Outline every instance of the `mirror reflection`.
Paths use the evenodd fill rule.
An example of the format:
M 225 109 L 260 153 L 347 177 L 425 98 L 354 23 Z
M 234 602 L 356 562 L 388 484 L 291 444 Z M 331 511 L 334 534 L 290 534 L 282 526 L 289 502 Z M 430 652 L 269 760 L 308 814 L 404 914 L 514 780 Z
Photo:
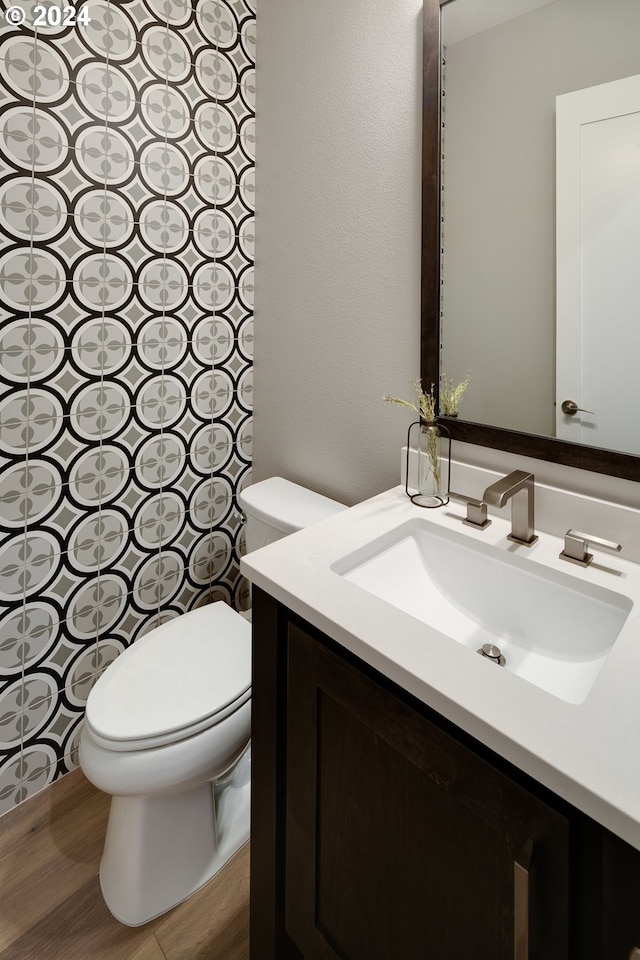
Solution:
M 442 196 L 443 204 L 442 303 L 442 373 L 459 381 L 470 371 L 472 380 L 460 410 L 461 419 L 640 455 L 640 432 L 635 414 L 640 407 L 640 379 L 636 369 L 640 352 L 640 272 L 637 263 L 640 235 L 640 4 L 637 0 L 453 0 L 442 7 L 443 65 Z

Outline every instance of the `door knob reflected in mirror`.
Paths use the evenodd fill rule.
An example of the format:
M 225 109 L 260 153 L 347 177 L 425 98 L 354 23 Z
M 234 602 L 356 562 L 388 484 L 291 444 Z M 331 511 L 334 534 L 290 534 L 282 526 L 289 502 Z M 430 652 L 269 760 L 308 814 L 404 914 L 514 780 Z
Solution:
M 578 412 L 585 412 L 590 414 L 594 414 L 594 411 L 587 410 L 579 407 L 574 401 L 570 400 L 566 400 L 562 402 L 561 408 L 563 413 L 570 416 L 574 416 Z

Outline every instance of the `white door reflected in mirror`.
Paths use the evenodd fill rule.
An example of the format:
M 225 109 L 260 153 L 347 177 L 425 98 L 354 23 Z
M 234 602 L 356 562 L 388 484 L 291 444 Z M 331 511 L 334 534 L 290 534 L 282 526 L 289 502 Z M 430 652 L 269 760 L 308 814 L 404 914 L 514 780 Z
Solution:
M 640 404 L 640 378 L 636 370 L 640 349 L 640 273 L 637 262 L 640 227 L 640 76 L 634 76 L 559 96 L 556 101 L 557 323 L 556 346 L 556 435 L 562 439 L 640 454 L 640 428 L 636 417 Z M 566 397 L 572 397 L 574 409 L 567 409 Z M 611 377 L 615 379 L 615 390 L 611 390 Z M 603 377 L 603 364 L 609 373 Z

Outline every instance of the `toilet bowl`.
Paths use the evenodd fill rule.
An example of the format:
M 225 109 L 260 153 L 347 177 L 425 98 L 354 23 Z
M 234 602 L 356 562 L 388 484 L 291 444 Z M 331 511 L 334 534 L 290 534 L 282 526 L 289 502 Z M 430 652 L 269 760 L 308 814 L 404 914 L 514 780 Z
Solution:
M 89 781 L 112 797 L 99 879 L 106 904 L 117 919 L 130 926 L 142 925 L 186 899 L 217 873 L 249 838 L 250 815 L 251 627 L 247 619 L 219 600 L 164 623 L 133 643 L 106 669 L 89 694 L 79 750 L 79 763 Z M 247 550 L 277 539 L 346 507 L 278 477 L 248 487 L 239 498 L 247 520 Z
M 250 796 L 250 624 L 221 601 L 190 612 L 159 627 L 137 641 L 113 663 L 96 684 L 89 698 L 79 753 L 80 764 L 89 781 L 113 796 L 99 876 L 104 899 L 115 918 L 131 926 L 146 922 L 187 898 L 215 874 L 248 839 Z M 232 772 L 225 781 L 225 805 L 216 804 L 217 781 Z

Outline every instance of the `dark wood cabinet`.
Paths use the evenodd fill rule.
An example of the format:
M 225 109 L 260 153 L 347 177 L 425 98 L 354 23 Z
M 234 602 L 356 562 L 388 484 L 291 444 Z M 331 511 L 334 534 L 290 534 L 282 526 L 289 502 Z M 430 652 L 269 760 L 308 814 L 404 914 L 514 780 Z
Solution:
M 603 881 L 603 939 L 605 947 L 602 955 L 612 960 L 640 960 L 640 853 L 607 831 L 603 831 L 602 859 Z
M 529 929 L 532 956 L 567 960 L 569 830 L 566 820 L 295 625 L 289 625 L 288 662 L 285 927 L 308 960 L 419 960 L 428 956 L 444 960 L 514 960 L 514 928 Z M 523 896 L 515 897 L 519 861 Z M 531 850 L 528 880 L 524 862 Z
M 251 960 L 534 960 L 629 960 L 630 951 L 640 943 L 640 854 L 350 655 L 259 590 L 254 590 L 254 684 L 253 688 Z

